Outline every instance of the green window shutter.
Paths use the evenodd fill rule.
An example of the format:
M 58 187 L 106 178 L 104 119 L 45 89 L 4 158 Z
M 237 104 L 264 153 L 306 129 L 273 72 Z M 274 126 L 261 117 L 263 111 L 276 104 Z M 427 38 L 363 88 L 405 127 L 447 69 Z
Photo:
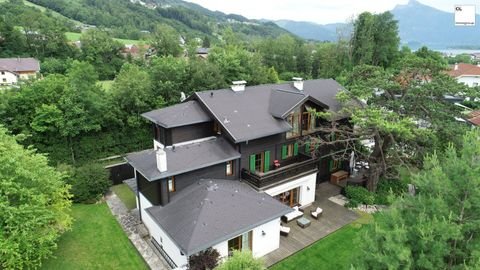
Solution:
M 329 172 L 331 172 L 333 168 L 333 159 L 330 159 L 329 164 Z
M 281 157 L 282 159 L 286 159 L 287 155 L 287 145 L 283 145 L 282 148 Z
M 265 173 L 269 171 L 270 167 L 270 151 L 265 151 L 264 154 L 264 171 Z
M 250 155 L 250 170 L 251 172 L 255 172 L 255 155 Z
M 305 153 L 310 153 L 310 142 L 306 142 L 305 145 Z
M 294 154 L 293 152 L 294 156 L 296 156 L 298 155 L 298 143 L 295 143 L 294 146 Z

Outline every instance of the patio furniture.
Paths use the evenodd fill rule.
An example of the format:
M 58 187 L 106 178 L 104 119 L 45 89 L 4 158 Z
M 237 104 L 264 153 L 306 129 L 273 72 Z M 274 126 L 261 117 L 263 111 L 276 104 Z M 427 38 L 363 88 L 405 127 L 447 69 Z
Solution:
M 297 219 L 297 225 L 304 229 L 305 228 L 309 226 L 310 226 L 311 222 L 310 220 L 304 217 L 300 217 L 302 218 Z
M 319 207 L 318 206 L 315 210 L 311 210 L 311 216 L 316 219 L 317 219 L 322 215 L 323 211 L 323 209 Z
M 332 184 L 334 184 L 338 185 L 339 182 L 348 178 L 348 172 L 341 170 L 331 174 L 331 178 L 330 180 Z
M 280 235 L 284 236 L 288 236 L 288 235 L 290 231 L 290 227 L 288 227 L 280 225 Z
M 283 216 L 282 217 L 282 221 L 286 223 L 287 223 L 302 216 L 303 216 L 303 212 L 300 211 L 298 206 L 296 206 L 292 208 L 294 211 Z

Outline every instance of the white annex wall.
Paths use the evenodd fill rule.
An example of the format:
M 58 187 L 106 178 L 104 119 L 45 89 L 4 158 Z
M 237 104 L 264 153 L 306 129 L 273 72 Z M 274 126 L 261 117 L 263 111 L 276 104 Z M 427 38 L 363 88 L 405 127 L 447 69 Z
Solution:
M 471 76 L 465 75 L 467 76 L 463 76 L 457 77 L 457 81 L 460 83 L 464 83 L 470 87 L 479 86 L 480 86 L 480 76 Z M 476 82 L 476 86 L 475 84 Z
M 184 255 L 182 255 L 180 249 L 176 245 L 172 239 L 158 226 L 149 214 L 144 210 L 153 205 L 145 198 L 141 192 L 139 192 L 140 202 L 142 209 L 141 208 L 142 220 L 149 231 L 150 234 L 164 250 L 175 263 L 177 267 L 181 268 L 186 266 L 188 262 L 188 258 Z
M 280 242 L 280 217 L 273 220 L 264 224 L 253 229 L 252 238 L 252 252 L 254 257 L 261 257 L 279 248 Z
M 0 71 L 0 85 L 5 84 L 7 85 L 16 84 L 18 80 L 17 76 L 15 74 L 8 71 Z
M 264 191 L 272 197 L 295 188 L 300 187 L 299 202 L 302 207 L 312 204 L 315 200 L 316 178 L 317 173 L 312 173 L 314 174 L 307 175 L 293 181 L 272 188 Z

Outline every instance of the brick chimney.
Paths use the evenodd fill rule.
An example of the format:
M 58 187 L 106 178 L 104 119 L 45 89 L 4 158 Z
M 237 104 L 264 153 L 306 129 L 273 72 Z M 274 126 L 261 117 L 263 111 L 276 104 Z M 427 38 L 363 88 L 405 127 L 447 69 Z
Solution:
M 157 168 L 160 172 L 164 172 L 167 171 L 167 158 L 166 153 L 163 148 L 162 150 L 161 148 L 156 151 L 156 158 Z

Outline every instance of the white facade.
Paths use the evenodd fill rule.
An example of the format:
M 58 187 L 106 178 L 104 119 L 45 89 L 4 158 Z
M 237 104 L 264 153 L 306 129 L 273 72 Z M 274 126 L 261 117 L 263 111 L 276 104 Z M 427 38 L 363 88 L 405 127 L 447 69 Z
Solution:
M 175 243 L 155 222 L 145 210 L 153 205 L 144 196 L 140 191 L 139 193 L 139 198 L 142 221 L 149 231 L 150 234 L 170 257 L 179 268 L 186 268 L 188 261 L 188 257 L 182 254 L 179 247 Z M 261 257 L 279 248 L 280 242 L 280 217 L 253 228 L 252 231 L 252 253 L 254 257 Z M 220 253 L 221 258 L 228 258 L 228 240 L 227 240 L 211 246 Z
M 264 191 L 268 194 L 273 197 L 279 194 L 293 189 L 298 187 L 300 188 L 299 197 L 299 203 L 302 208 L 311 204 L 315 201 L 316 177 L 317 173 L 312 173 L 314 174 L 307 175 L 281 185 L 272 188 Z
M 178 247 L 174 242 L 155 222 L 149 214 L 144 210 L 152 206 L 152 205 L 143 195 L 140 191 L 139 193 L 141 208 L 141 215 L 142 221 L 149 231 L 150 234 L 157 242 L 179 268 L 186 268 L 188 261 L 187 256 L 183 255 Z
M 462 75 L 456 78 L 459 83 L 463 83 L 469 86 L 470 87 L 480 86 L 480 76 L 476 75 Z
M 17 84 L 18 80 L 18 78 L 16 74 L 9 71 L 0 71 L 0 85 L 8 85 Z

